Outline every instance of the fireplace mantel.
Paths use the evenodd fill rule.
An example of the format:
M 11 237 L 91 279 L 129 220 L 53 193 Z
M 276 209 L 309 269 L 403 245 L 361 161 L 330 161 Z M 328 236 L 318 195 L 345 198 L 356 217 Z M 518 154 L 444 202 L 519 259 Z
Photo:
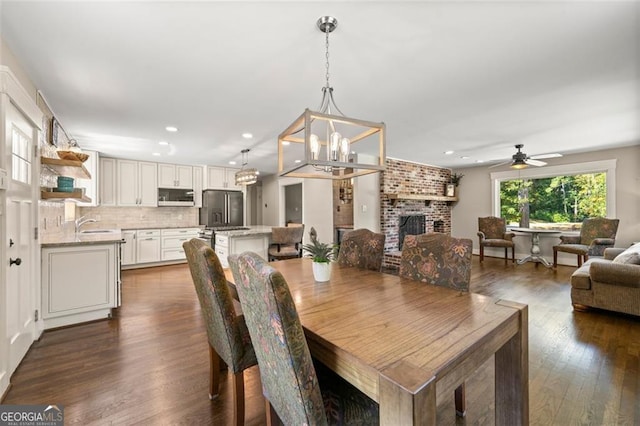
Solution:
M 429 205 L 431 201 L 444 201 L 449 205 L 453 202 L 458 202 L 458 197 L 443 196 L 439 195 L 421 194 L 414 194 L 404 193 L 390 194 L 385 194 L 392 204 L 392 206 L 395 206 L 398 200 L 405 200 L 424 201 L 426 207 Z

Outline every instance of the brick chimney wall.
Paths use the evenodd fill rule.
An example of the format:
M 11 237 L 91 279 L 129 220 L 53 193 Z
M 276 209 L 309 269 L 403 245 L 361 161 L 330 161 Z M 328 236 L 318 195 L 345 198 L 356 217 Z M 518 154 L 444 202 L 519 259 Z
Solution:
M 434 232 L 434 221 L 442 221 L 442 227 L 440 232 L 451 234 L 451 206 L 441 201 L 431 201 L 427 207 L 424 201 L 404 200 L 397 200 L 395 207 L 385 194 L 409 193 L 413 194 L 436 195 L 444 195 L 445 184 L 450 182 L 451 170 L 405 161 L 386 158 L 386 169 L 381 175 L 380 184 L 381 216 L 380 220 L 381 230 L 386 236 L 383 267 L 394 269 L 398 267 L 400 255 L 398 251 L 398 220 L 401 215 L 411 215 L 424 214 L 426 219 L 426 232 Z

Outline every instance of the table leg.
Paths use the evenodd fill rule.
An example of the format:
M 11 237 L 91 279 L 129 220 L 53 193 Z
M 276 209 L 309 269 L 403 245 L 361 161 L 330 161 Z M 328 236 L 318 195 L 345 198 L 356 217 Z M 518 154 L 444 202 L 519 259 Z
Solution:
M 436 426 L 436 385 L 435 376 L 431 375 L 425 376 L 425 372 L 405 363 L 402 363 L 384 371 L 379 377 L 378 400 L 380 411 L 380 425 L 413 425 Z
M 497 426 L 529 425 L 529 397 L 528 374 L 528 309 L 525 305 L 513 304 L 520 311 L 519 324 L 519 331 L 495 353 L 495 397 L 496 403 L 495 422 Z M 501 304 L 510 303 L 502 300 Z
M 531 254 L 517 261 L 519 265 L 523 264 L 529 261 L 533 261 L 538 263 L 542 263 L 545 267 L 549 268 L 553 265 L 548 261 L 540 254 L 541 252 L 539 245 L 539 233 L 532 232 L 531 235 L 531 247 L 530 252 Z

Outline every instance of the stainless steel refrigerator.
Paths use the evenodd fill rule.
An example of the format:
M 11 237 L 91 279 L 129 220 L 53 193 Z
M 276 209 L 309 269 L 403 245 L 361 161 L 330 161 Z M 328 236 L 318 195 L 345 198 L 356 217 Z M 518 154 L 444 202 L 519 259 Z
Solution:
M 203 190 L 202 207 L 200 210 L 200 224 L 210 228 L 214 227 L 229 226 L 243 226 L 243 193 L 239 191 Z

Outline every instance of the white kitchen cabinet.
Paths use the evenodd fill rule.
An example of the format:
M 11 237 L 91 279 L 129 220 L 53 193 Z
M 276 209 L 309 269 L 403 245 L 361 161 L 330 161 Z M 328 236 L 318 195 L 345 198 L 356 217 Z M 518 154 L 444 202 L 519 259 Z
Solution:
M 101 243 L 42 248 L 42 316 L 45 329 L 110 317 L 112 308 L 120 305 L 120 276 L 119 243 Z
M 182 260 L 186 258 L 182 244 L 187 241 L 198 236 L 199 228 L 178 228 L 174 229 L 165 229 L 161 230 L 161 249 L 162 253 L 161 258 L 162 261 L 177 260 Z
M 207 189 L 215 189 L 238 190 L 242 190 L 244 187 L 235 185 L 235 173 L 240 169 L 235 169 L 211 166 L 207 166 Z
M 137 263 L 137 254 L 136 256 L 137 248 L 136 249 L 137 241 L 137 232 L 134 230 L 129 230 L 125 231 L 122 231 L 122 234 L 124 242 L 121 247 L 121 263 L 123 266 L 130 265 Z
M 90 199 L 90 202 L 78 202 L 77 206 L 88 207 L 92 206 L 94 207 L 99 205 L 98 189 L 99 171 L 98 173 L 99 157 L 98 152 L 92 151 L 82 151 L 89 156 L 83 164 L 91 176 L 91 179 L 77 179 L 75 185 L 78 188 L 84 188 L 85 192 L 84 195 Z
M 157 177 L 157 163 L 131 161 L 117 159 L 117 206 L 140 206 L 157 207 Z
M 115 206 L 117 202 L 116 192 L 117 188 L 117 184 L 116 179 L 117 175 L 116 160 L 112 158 L 99 158 L 99 168 L 98 172 L 99 176 L 99 188 L 98 205 L 103 206 Z
M 136 230 L 136 263 L 141 264 L 139 263 L 159 262 L 161 259 L 161 231 L 158 229 L 151 230 Z
M 158 163 L 158 188 L 174 188 L 193 189 L 193 166 Z
M 193 166 L 193 179 L 194 201 L 194 207 L 201 208 L 202 206 L 202 201 L 203 179 L 203 166 Z
M 270 234 L 266 233 L 249 234 L 241 235 L 222 235 L 218 232 L 215 237 L 215 251 L 224 269 L 229 268 L 227 257 L 231 254 L 239 254 L 247 251 L 251 251 L 256 253 L 265 259 L 268 259 L 268 250 L 270 238 Z

